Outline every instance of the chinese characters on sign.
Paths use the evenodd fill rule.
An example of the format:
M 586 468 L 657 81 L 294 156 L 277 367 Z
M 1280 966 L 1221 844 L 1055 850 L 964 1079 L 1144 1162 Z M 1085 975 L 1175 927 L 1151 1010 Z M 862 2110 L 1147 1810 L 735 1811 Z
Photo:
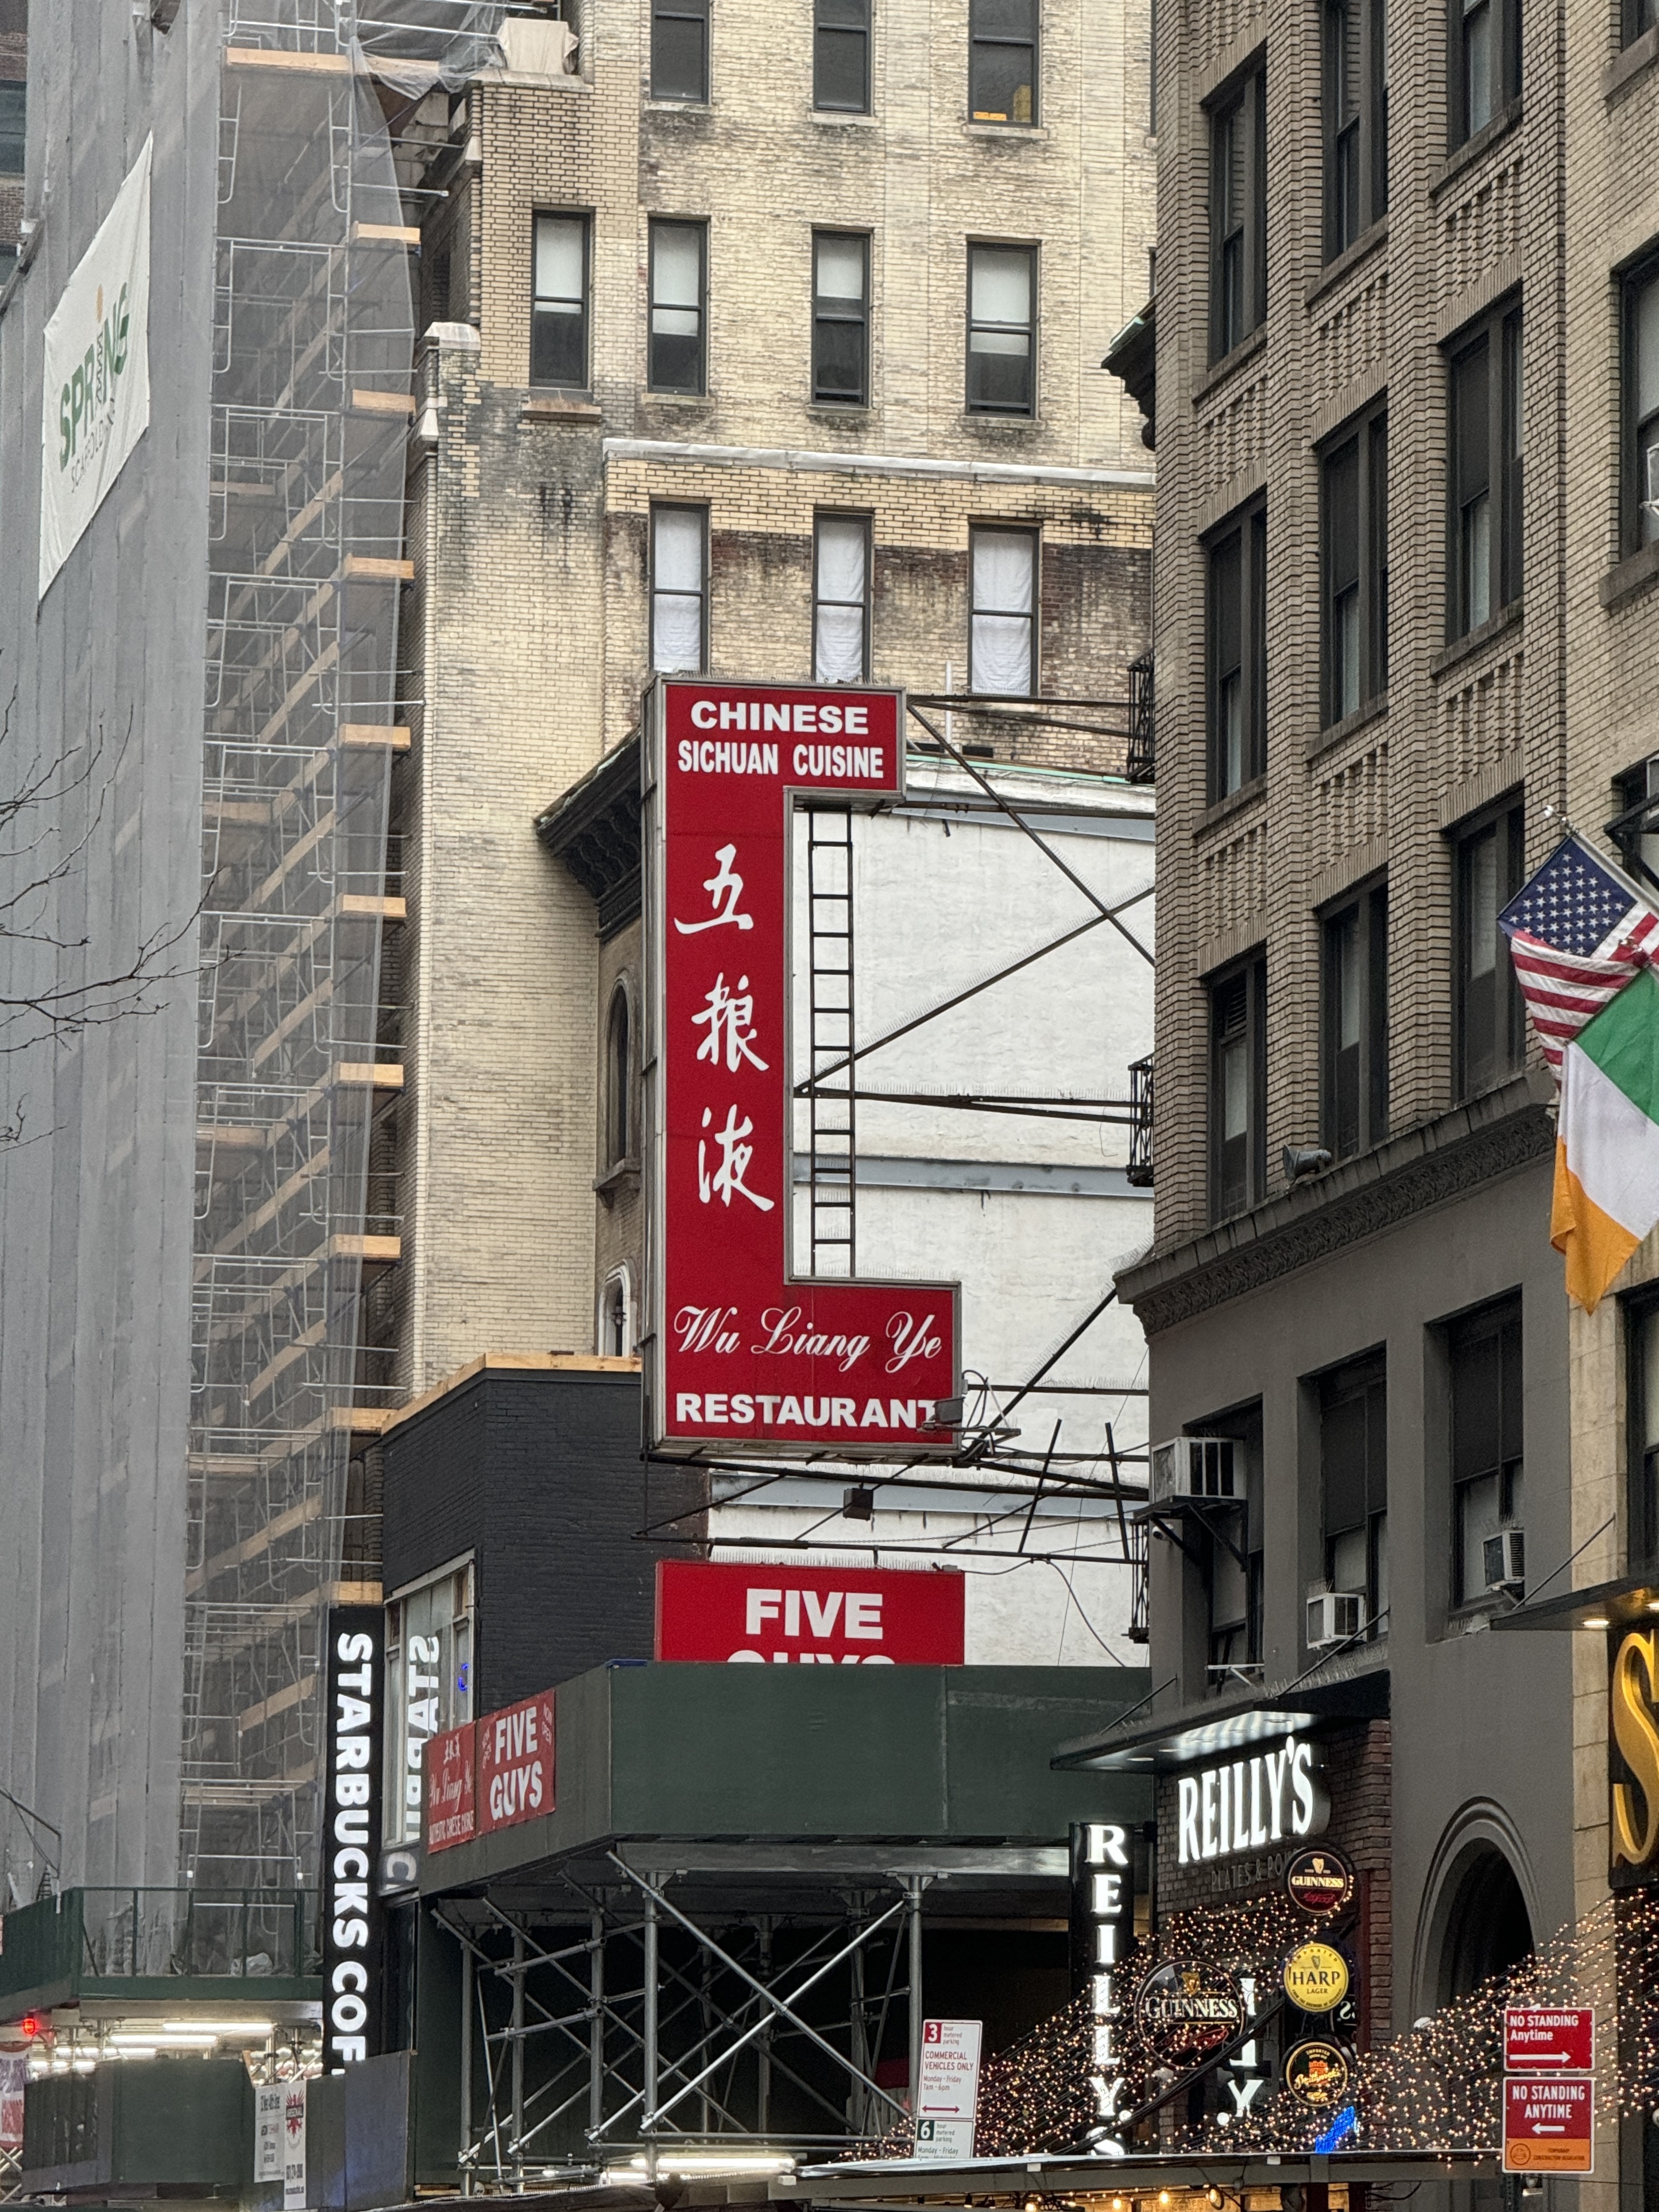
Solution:
M 647 1405 L 653 1443 L 843 1449 L 873 1457 L 955 1449 L 951 1417 L 936 1410 L 958 1396 L 958 1287 L 794 1276 L 792 1263 L 794 1151 L 789 939 L 793 793 L 856 807 L 903 795 L 901 696 L 869 690 L 788 690 L 687 679 L 660 682 L 654 695 L 647 787 L 650 948 L 656 1038 L 649 1174 L 651 1249 Z

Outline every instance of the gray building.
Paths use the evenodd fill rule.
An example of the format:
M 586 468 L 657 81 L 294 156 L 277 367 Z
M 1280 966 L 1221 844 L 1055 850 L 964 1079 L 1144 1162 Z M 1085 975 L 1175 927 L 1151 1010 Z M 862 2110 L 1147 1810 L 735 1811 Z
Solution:
M 380 933 L 400 908 L 386 874 L 386 787 L 404 732 L 394 711 L 396 611 L 403 569 L 404 447 L 412 408 L 411 282 L 391 134 L 411 100 L 489 58 L 497 9 L 460 0 L 190 0 L 119 9 L 76 0 L 34 13 L 20 264 L 0 299 L 0 538 L 22 554 L 0 564 L 0 678 L 6 716 L 0 919 L 6 1034 L 0 1178 L 0 1782 L 10 1796 L 3 1863 L 15 1899 L 52 1871 L 68 1883 L 289 1887 L 307 1878 L 314 1840 L 320 1623 L 330 1599 L 380 1594 L 371 1482 L 353 1429 L 361 1285 L 399 1251 L 396 1225 L 371 1213 L 368 1138 L 401 1072 L 378 1018 Z M 149 161 L 149 426 L 48 588 L 37 591 L 46 325 L 128 179 Z

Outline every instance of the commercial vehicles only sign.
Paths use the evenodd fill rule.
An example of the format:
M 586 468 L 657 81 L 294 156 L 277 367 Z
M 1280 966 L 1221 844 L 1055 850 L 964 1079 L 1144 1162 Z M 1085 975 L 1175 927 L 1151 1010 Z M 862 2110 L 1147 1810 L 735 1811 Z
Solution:
M 652 1024 L 647 1185 L 650 1241 L 646 1395 L 650 1444 L 671 1450 L 704 1447 L 891 1458 L 955 1449 L 960 1333 L 957 1285 L 797 1276 L 793 1267 L 795 1103 L 790 1022 L 790 881 L 795 800 L 860 809 L 903 796 L 903 695 L 850 687 L 796 689 L 687 678 L 658 680 L 647 701 L 646 914 Z
M 659 1660 L 833 1665 L 872 1664 L 961 1664 L 964 1657 L 965 1577 L 960 1571 L 907 1571 L 852 1567 L 843 1570 L 667 1561 L 657 1566 L 656 1656 Z
M 972 2157 L 979 2091 L 983 2024 L 978 2021 L 934 2019 L 923 2021 L 916 2101 L 915 2158 L 923 2162 L 943 2163 Z
M 110 490 L 149 423 L 150 406 L 148 351 L 148 319 L 150 281 L 150 179 L 153 142 L 148 139 L 47 323 L 44 342 L 42 481 L 38 594 L 42 599 Z

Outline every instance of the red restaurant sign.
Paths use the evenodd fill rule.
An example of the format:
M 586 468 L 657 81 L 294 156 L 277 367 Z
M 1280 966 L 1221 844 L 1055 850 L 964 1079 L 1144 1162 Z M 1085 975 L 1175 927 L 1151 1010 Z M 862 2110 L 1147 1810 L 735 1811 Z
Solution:
M 1503 2172 L 1522 2173 L 1552 2172 L 1589 2173 L 1593 2167 L 1594 2081 L 1578 2076 L 1555 2080 L 1509 2077 L 1504 2081 L 1503 2117 Z
M 903 796 L 903 695 L 842 688 L 785 689 L 688 678 L 659 679 L 649 700 L 650 761 L 646 796 L 647 928 L 655 1037 L 651 1139 L 647 1163 L 651 1244 L 646 1408 L 652 1444 L 812 1450 L 880 1457 L 954 1450 L 956 1437 L 935 1408 L 958 1397 L 959 1286 L 795 1277 L 792 1271 L 794 1113 L 791 1081 L 790 921 L 794 793 L 862 807 Z
M 427 1741 L 424 1749 L 426 1776 L 426 1843 L 429 1850 L 438 1850 L 471 1841 L 476 1832 L 475 1723 L 468 1722 Z
M 1593 2069 L 1594 2011 L 1589 2008 L 1506 2008 L 1504 2071 L 1512 2073 L 1589 2074 Z
M 964 1658 L 964 1574 L 955 1571 L 909 1571 L 663 1562 L 657 1568 L 656 1656 L 660 1660 L 819 1664 L 961 1664 Z
M 485 1716 L 477 1723 L 477 1783 L 478 1831 L 480 1835 L 545 1816 L 555 1808 L 555 1694 L 550 1690 L 517 1705 Z

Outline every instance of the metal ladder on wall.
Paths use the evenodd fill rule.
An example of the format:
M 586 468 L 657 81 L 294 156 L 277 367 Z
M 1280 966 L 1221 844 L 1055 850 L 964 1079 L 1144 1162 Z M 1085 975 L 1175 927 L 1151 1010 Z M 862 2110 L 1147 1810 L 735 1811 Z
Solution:
M 814 1080 L 853 1050 L 853 938 L 851 813 L 843 808 L 808 811 L 810 1072 Z M 856 1274 L 856 1111 L 853 1067 L 844 1066 L 833 1079 L 840 1089 L 810 1091 L 809 1181 L 810 1273 L 814 1274 Z

